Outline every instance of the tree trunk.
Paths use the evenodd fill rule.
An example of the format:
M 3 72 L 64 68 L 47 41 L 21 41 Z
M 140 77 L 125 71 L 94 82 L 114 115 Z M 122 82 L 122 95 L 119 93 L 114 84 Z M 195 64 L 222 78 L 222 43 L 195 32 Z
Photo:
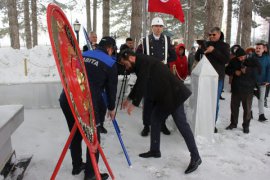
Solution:
M 24 0 L 24 21 L 25 31 L 25 35 L 26 45 L 27 49 L 31 49 L 32 47 L 31 32 L 30 24 L 29 9 L 29 2 L 28 0 Z
M 194 6 L 195 8 L 194 0 L 188 0 L 188 7 L 190 7 L 190 9 L 188 11 L 188 27 L 187 25 L 188 33 L 187 42 L 186 46 L 187 50 L 190 50 L 193 45 L 194 41 Z
M 232 0 L 228 0 L 227 7 L 228 8 L 227 11 L 227 20 L 226 35 L 226 41 L 229 45 L 231 42 L 231 32 L 232 16 Z
M 250 46 L 251 44 L 251 37 L 252 19 L 252 0 L 245 0 L 245 3 L 243 5 L 243 16 L 242 23 L 241 40 L 241 46 L 244 48 L 246 48 Z
M 38 45 L 38 39 L 37 24 L 37 5 L 36 0 L 31 0 L 31 4 L 32 16 L 31 14 L 32 20 L 32 33 L 33 43 L 33 47 L 37 45 Z
M 146 32 L 148 25 L 148 19 L 147 4 L 147 0 L 142 0 L 142 7 L 143 21 L 143 25 L 142 23 L 143 28 L 142 31 L 143 35 L 141 36 L 145 37 L 146 36 Z
M 11 43 L 11 47 L 15 49 L 20 49 L 19 29 L 18 21 L 16 0 L 8 0 L 7 3 L 8 12 L 9 26 L 9 30 Z
M 90 0 L 86 0 L 86 9 L 87 23 L 87 32 L 90 32 L 92 28 L 91 25 L 91 11 L 90 4 Z
M 243 8 L 244 0 L 240 0 L 239 10 L 238 21 L 238 26 L 237 33 L 236 44 L 239 44 L 240 46 L 241 36 L 242 26 L 243 12 Z
M 97 22 L 97 0 L 93 0 L 93 31 L 96 32 Z
M 106 36 L 110 36 L 110 30 L 109 17 L 110 17 L 109 13 L 110 9 L 109 11 L 110 5 L 110 0 L 104 0 L 103 3 L 103 37 Z
M 223 10 L 223 0 L 207 0 L 206 7 L 206 19 L 208 20 L 205 26 L 204 33 L 204 37 L 207 38 L 208 36 L 208 34 L 211 28 L 216 27 L 221 27 L 222 22 Z
M 131 23 L 130 33 L 131 39 L 132 37 L 135 43 L 136 43 L 135 46 L 137 46 L 137 44 L 139 41 L 141 37 L 142 29 L 142 1 L 140 1 L 132 0 L 132 6 Z

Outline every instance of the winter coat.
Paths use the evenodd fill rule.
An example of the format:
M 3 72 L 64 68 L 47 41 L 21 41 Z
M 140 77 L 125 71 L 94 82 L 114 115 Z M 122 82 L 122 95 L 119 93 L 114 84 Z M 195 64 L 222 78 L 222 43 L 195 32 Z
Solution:
M 225 70 L 226 74 L 230 76 L 233 76 L 231 85 L 231 89 L 232 93 L 251 94 L 252 94 L 257 82 L 256 79 L 256 74 L 258 74 L 260 72 L 261 68 L 260 64 L 256 58 L 254 58 L 250 57 L 243 61 L 238 60 L 237 56 L 236 58 L 235 56 L 229 63 Z M 238 77 L 235 73 L 237 70 L 241 70 L 241 68 L 246 68 L 246 73 L 241 73 L 240 77 L 239 75 Z
M 108 105 L 107 109 L 112 110 L 115 108 L 115 104 L 117 88 L 118 77 L 117 74 L 117 66 L 114 59 L 101 50 L 97 49 L 92 51 L 87 51 L 83 53 L 84 60 L 89 82 L 92 95 L 92 97 L 100 99 L 98 101 L 98 102 L 102 100 L 103 102 L 102 94 L 105 90 L 107 95 Z
M 213 41 L 203 41 L 202 47 L 197 49 L 196 53 L 195 54 L 195 60 L 198 61 L 202 58 L 207 47 L 212 46 L 214 47 L 214 50 L 210 53 L 205 54 L 208 59 L 218 74 L 219 76 L 219 80 L 224 80 L 225 74 L 225 64 L 227 64 L 229 62 L 230 58 L 230 48 L 229 44 L 225 43 L 224 40 L 224 35 L 221 31 L 221 35 L 219 40 L 215 42 Z
M 185 100 L 191 95 L 191 91 L 175 76 L 170 72 L 169 68 L 161 62 L 157 60 L 153 57 L 141 54 L 137 54 L 136 59 L 134 71 L 135 71 L 137 78 L 136 82 L 128 97 L 136 107 L 140 104 L 142 97 L 146 96 L 152 101 L 154 105 L 162 111 L 171 113 L 174 112 L 179 105 L 184 103 Z
M 162 33 L 159 39 L 160 40 L 155 40 L 155 39 L 152 33 L 148 36 L 149 38 L 149 46 L 150 56 L 153 56 L 157 58 L 157 60 L 162 61 L 165 59 L 165 39 L 163 34 Z M 168 46 L 167 51 L 168 52 L 167 59 L 167 63 L 170 62 L 174 61 L 176 60 L 176 56 L 175 51 L 170 41 L 170 37 L 167 36 L 167 42 Z M 143 54 L 147 54 L 146 47 L 146 38 L 143 38 L 143 40 L 141 44 L 138 47 L 136 51 L 136 53 Z
M 179 44 L 176 48 L 176 53 L 177 57 L 176 61 L 170 62 L 169 65 L 172 73 L 173 72 L 179 79 L 184 80 L 185 80 L 188 75 L 188 63 L 187 58 L 185 54 L 185 48 L 184 44 Z M 181 56 L 179 53 L 180 48 L 183 48 L 184 50 L 183 54 Z M 178 72 L 174 72 L 174 67 L 176 67 L 176 71 Z
M 270 60 L 269 56 L 264 54 L 261 57 L 257 56 L 254 52 L 253 56 L 257 58 L 261 66 L 261 74 L 257 74 L 257 76 L 256 76 L 258 84 L 261 85 L 266 82 L 270 83 Z

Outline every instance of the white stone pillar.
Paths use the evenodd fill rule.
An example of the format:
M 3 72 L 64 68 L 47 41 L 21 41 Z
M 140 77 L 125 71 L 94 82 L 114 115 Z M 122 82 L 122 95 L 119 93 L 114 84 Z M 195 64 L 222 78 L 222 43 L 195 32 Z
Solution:
M 217 73 L 207 58 L 204 56 L 197 65 L 192 72 L 191 77 L 191 87 L 192 95 L 190 98 L 190 125 L 195 137 L 200 137 L 205 138 L 210 141 L 213 141 L 213 136 L 215 124 L 216 108 L 217 97 L 218 81 L 218 75 Z

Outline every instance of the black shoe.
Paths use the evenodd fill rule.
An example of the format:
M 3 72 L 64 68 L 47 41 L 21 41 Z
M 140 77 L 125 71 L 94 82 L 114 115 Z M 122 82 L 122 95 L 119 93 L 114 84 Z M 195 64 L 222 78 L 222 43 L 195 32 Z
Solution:
M 221 96 L 220 97 L 220 100 L 224 100 L 226 99 Z
M 214 133 L 218 133 L 218 130 L 215 126 L 214 131 Z
M 101 173 L 100 175 L 102 180 L 107 180 L 109 176 L 107 173 Z M 85 174 L 84 180 L 96 180 L 96 177 L 95 176 L 91 177 L 90 177 L 86 175 Z
M 81 171 L 85 169 L 86 163 L 82 162 L 80 166 L 73 167 L 72 171 L 72 175 L 78 175 Z
M 236 125 L 231 124 L 225 128 L 227 129 L 225 130 L 231 130 L 237 127 Z
M 188 167 L 185 171 L 185 174 L 188 174 L 196 170 L 198 167 L 202 162 L 201 158 L 200 158 L 196 160 L 191 159 L 190 163 Z
M 243 130 L 244 133 L 248 134 L 249 132 L 249 127 L 244 127 Z
M 161 156 L 161 152 L 159 151 L 147 151 L 149 152 L 139 154 L 139 157 L 146 158 L 154 157 L 155 158 L 160 158 Z
M 172 134 L 171 133 L 168 129 L 165 123 L 163 126 L 162 124 L 161 131 L 162 132 L 164 133 L 162 134 L 168 135 Z
M 100 126 L 99 130 L 100 128 L 100 133 L 107 134 L 107 132 L 106 128 L 103 127 L 105 126 Z
M 141 133 L 141 136 L 145 137 L 148 136 L 148 135 L 150 131 L 150 130 L 149 126 L 144 126 L 144 127 Z
M 259 117 L 258 121 L 262 122 L 267 120 L 267 118 L 263 115 L 265 114 L 260 114 Z

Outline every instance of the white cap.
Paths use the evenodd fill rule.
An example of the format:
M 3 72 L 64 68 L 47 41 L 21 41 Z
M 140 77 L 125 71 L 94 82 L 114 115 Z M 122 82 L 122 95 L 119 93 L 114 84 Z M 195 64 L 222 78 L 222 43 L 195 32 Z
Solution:
M 160 25 L 164 26 L 163 20 L 159 17 L 156 17 L 152 19 L 151 26 L 156 25 Z

